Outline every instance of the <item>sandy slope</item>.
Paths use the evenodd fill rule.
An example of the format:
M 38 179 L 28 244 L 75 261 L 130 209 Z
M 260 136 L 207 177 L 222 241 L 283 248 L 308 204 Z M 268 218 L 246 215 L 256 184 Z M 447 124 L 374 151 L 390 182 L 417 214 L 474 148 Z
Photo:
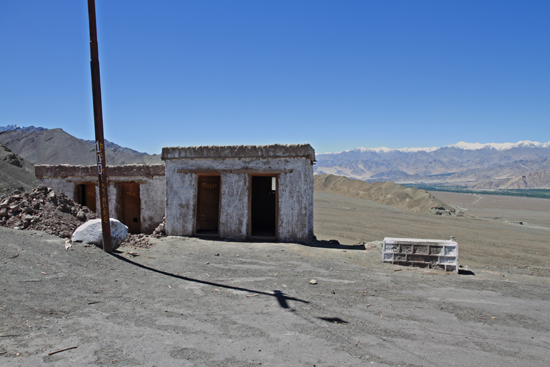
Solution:
M 446 214 L 454 212 L 453 208 L 447 205 L 424 190 L 420 190 L 415 188 L 409 188 L 390 182 L 386 182 L 368 183 L 360 180 L 356 180 L 341 176 L 323 174 L 314 176 L 314 191 L 327 192 L 332 194 L 373 201 L 382 204 L 409 211 L 423 213 L 430 212 L 434 208 L 439 208 L 438 212 L 446 212 Z
M 535 271 L 550 275 L 550 225 L 544 227 L 527 223 L 521 225 L 512 221 L 506 222 L 499 218 L 481 217 L 436 216 L 431 214 L 413 213 L 368 201 L 320 192 L 315 192 L 315 226 L 314 230 L 318 238 L 326 240 L 334 238 L 348 245 L 364 241 L 381 241 L 385 237 L 396 237 L 442 239 L 448 239 L 453 235 L 459 244 L 459 264 L 487 268 L 508 267 L 543 267 Z M 540 213 L 545 216 L 547 223 L 550 216 L 550 212 Z M 527 271 L 519 268 L 520 272 Z
M 550 200 L 548 199 L 495 195 L 453 193 L 447 192 L 431 192 L 432 195 L 464 212 L 468 215 L 477 218 L 515 224 L 522 222 L 524 226 L 531 227 L 539 227 L 550 228 Z
M 34 173 L 34 166 L 30 163 L 14 154 L 9 148 L 0 143 L 0 196 L 11 192 L 17 189 L 31 191 L 37 184 L 37 180 Z

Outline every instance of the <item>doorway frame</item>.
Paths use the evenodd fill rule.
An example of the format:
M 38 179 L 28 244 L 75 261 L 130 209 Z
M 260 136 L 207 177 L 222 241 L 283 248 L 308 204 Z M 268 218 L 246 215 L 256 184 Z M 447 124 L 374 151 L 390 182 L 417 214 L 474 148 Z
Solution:
M 220 216 L 221 212 L 221 203 L 222 199 L 221 195 L 222 181 L 220 172 L 203 172 L 195 174 L 195 194 L 193 219 L 193 236 L 202 237 L 219 238 L 221 220 Z M 199 178 L 206 176 L 219 176 L 219 185 L 218 216 L 217 234 L 211 234 L 197 233 L 198 210 L 199 202 Z
M 139 196 L 138 195 L 139 201 L 139 230 L 137 234 L 143 233 L 142 213 L 141 187 L 142 182 L 138 181 L 127 180 L 115 181 L 117 182 L 109 183 L 114 185 L 116 194 L 115 207 L 115 213 L 116 217 L 122 222 L 124 218 L 125 207 L 124 203 L 122 186 L 125 184 L 132 184 L 137 185 Z
M 247 237 L 252 240 L 260 240 L 279 241 L 279 173 L 249 173 L 248 178 L 248 214 L 247 233 Z M 275 237 L 253 236 L 252 233 L 252 184 L 253 177 L 275 177 L 276 186 L 275 195 Z
M 97 189 L 98 185 L 95 182 L 84 181 L 80 182 L 75 182 L 75 195 L 74 193 L 75 202 L 81 204 L 79 205 L 84 205 L 89 208 L 92 212 L 97 213 L 98 204 L 98 200 Z M 82 190 L 83 186 L 86 193 L 87 188 L 93 186 L 93 197 L 94 195 L 93 209 L 88 205 L 83 204 L 83 201 L 87 201 L 85 199 L 83 200 Z M 84 195 L 85 197 L 85 192 Z

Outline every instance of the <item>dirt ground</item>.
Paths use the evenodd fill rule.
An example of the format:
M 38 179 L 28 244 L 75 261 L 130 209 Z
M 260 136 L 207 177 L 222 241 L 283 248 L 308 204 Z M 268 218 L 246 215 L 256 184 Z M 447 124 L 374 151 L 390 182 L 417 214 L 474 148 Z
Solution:
M 550 200 L 548 199 L 493 195 L 467 194 L 444 192 L 430 192 L 431 194 L 471 216 L 484 219 L 501 221 L 505 223 L 514 223 L 523 222 L 523 225 L 531 227 L 541 227 L 550 229 Z
M 315 231 L 320 239 L 340 239 L 341 245 L 322 242 L 314 246 L 292 244 L 215 241 L 178 237 L 151 238 L 155 245 L 148 249 L 124 247 L 112 256 L 92 246 L 73 245 L 73 250 L 64 249 L 64 240 L 41 232 L 0 229 L 0 366 L 172 366 L 462 366 L 545 366 L 550 364 L 550 278 L 548 274 L 548 229 L 476 218 L 412 214 L 366 201 L 315 193 Z M 380 242 L 384 236 L 446 238 L 453 234 L 460 245 L 460 264 L 469 264 L 469 271 L 462 274 L 382 264 Z
M 491 269 L 507 269 L 518 272 L 536 272 L 550 277 L 550 200 L 519 198 L 527 202 L 542 200 L 536 211 L 527 210 L 530 206 L 526 205 L 524 209 L 515 201 L 517 209 L 499 209 L 485 208 L 478 203 L 478 207 L 469 209 L 464 216 L 442 216 L 407 212 L 368 201 L 316 192 L 314 209 L 315 231 L 318 238 L 324 240 L 334 238 L 345 244 L 352 244 L 364 241 L 382 241 L 384 237 L 394 237 L 440 239 L 449 239 L 452 235 L 459 244 L 459 264 L 473 267 Z M 523 225 L 514 220 L 515 216 L 524 220 Z M 486 214 L 488 210 L 493 210 L 493 215 Z M 491 197 L 492 200 L 509 197 Z

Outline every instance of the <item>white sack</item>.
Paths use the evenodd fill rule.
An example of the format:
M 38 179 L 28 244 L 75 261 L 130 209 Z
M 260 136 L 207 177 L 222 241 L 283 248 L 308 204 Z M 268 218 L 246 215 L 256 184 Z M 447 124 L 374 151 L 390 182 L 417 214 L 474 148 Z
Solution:
M 102 230 L 101 219 L 94 219 L 88 221 L 77 228 L 72 236 L 71 240 L 85 243 L 98 245 L 102 244 Z M 128 231 L 128 227 L 123 224 L 118 220 L 111 218 L 110 221 L 112 244 L 113 249 L 117 248 L 123 240 L 127 237 Z

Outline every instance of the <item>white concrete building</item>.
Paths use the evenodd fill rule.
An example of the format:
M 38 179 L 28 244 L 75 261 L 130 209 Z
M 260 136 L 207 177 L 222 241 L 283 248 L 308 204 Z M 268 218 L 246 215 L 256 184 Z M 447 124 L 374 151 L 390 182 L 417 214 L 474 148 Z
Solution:
M 309 144 L 293 145 L 275 145 L 258 146 L 209 146 L 187 147 L 163 147 L 162 157 L 166 165 L 166 235 L 209 236 L 238 240 L 251 239 L 267 239 L 294 242 L 307 242 L 313 237 L 313 165 L 315 158 L 315 151 Z
M 162 163 L 154 165 L 139 165 L 107 166 L 106 170 L 109 186 L 108 192 L 110 217 L 117 219 L 129 227 L 129 233 L 152 233 L 157 226 L 162 222 L 165 210 L 165 191 L 166 187 L 165 174 L 165 167 Z M 64 194 L 79 203 L 88 207 L 100 216 L 99 192 L 97 182 L 97 166 L 45 165 L 36 165 L 35 173 L 40 182 L 56 191 Z

